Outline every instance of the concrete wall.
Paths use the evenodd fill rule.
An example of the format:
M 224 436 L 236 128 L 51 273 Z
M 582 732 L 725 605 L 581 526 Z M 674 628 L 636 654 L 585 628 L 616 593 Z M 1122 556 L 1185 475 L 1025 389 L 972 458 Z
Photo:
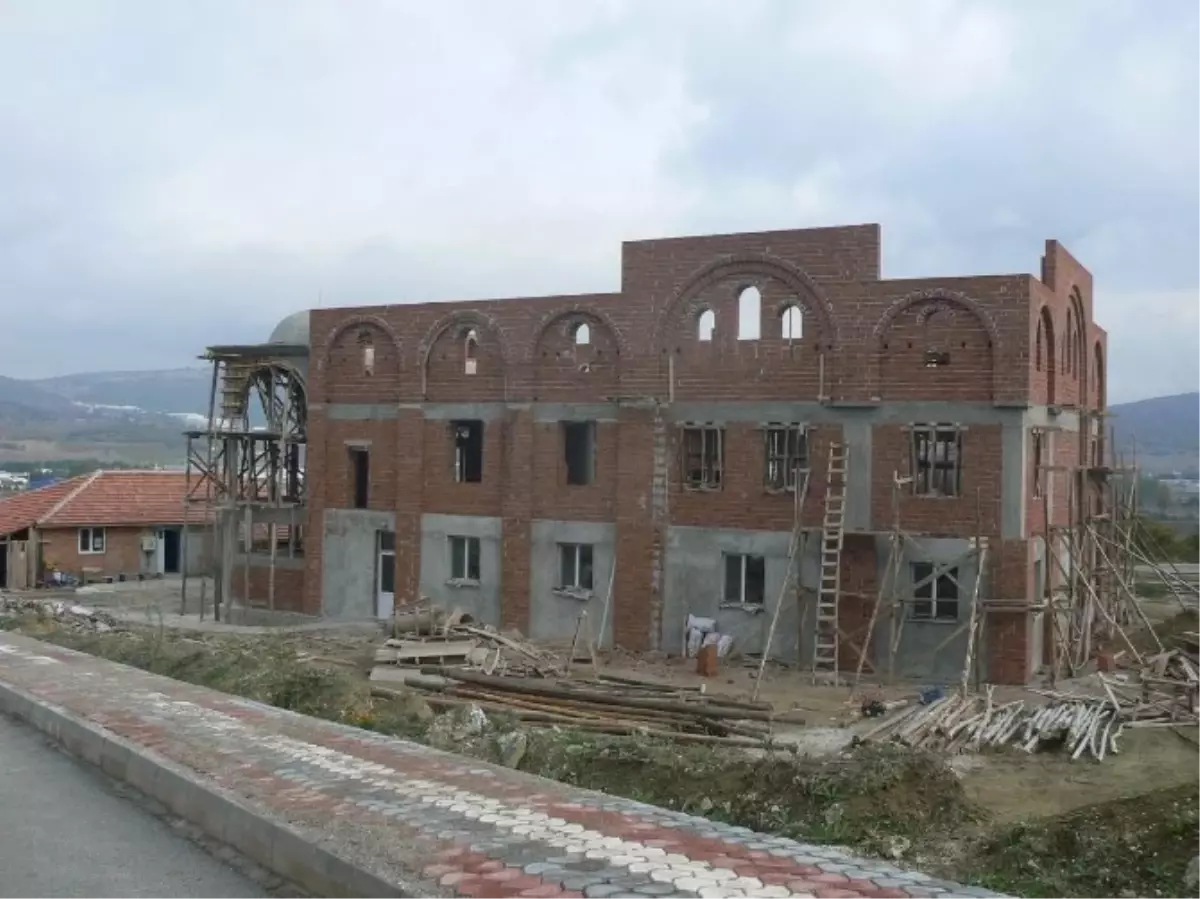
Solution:
M 957 682 L 961 676 L 968 639 L 966 625 L 969 621 L 971 596 L 978 573 L 978 557 L 972 555 L 958 562 L 959 616 L 956 622 L 904 620 L 894 666 L 895 677 L 942 682 Z M 912 563 L 929 562 L 936 565 L 949 563 L 966 553 L 969 547 L 968 540 L 952 538 L 916 538 L 906 543 L 898 578 L 898 595 L 911 597 L 913 590 Z M 874 658 L 881 660 L 882 671 L 886 672 L 893 638 L 892 616 L 885 608 L 880 614 L 873 641 Z M 888 560 L 888 538 L 882 535 L 876 541 L 878 570 L 885 572 Z M 987 596 L 987 582 L 981 585 L 981 595 Z M 977 658 L 983 655 L 982 644 L 975 649 Z
M 431 599 L 435 605 L 448 609 L 458 608 L 484 623 L 495 625 L 500 623 L 501 571 L 500 539 L 501 535 L 501 519 L 494 517 L 433 514 L 424 514 L 422 518 L 420 592 Z M 480 578 L 478 583 L 451 582 L 450 536 L 478 537 L 480 541 Z
M 661 647 L 669 653 L 679 654 L 683 647 L 683 631 L 688 615 L 715 618 L 720 632 L 734 637 L 734 652 L 758 653 L 763 651 L 771 619 L 787 574 L 790 533 L 714 529 L 672 526 L 668 529 Z M 765 562 L 765 601 L 761 609 L 723 605 L 724 557 L 726 553 L 762 555 Z M 772 648 L 772 657 L 795 662 L 800 654 L 801 612 L 797 605 L 794 591 L 789 590 L 780 613 Z M 812 539 L 799 561 L 802 584 L 814 589 L 818 576 L 817 557 L 819 541 Z
M 613 567 L 616 530 L 614 525 L 602 523 L 549 521 L 541 520 L 532 522 L 531 592 L 530 636 L 539 639 L 570 639 L 574 636 L 580 612 L 587 611 L 587 618 L 580 639 L 591 637 L 601 646 L 611 646 L 612 624 L 612 608 L 601 636 L 600 630 Z M 587 598 L 558 591 L 560 576 L 560 543 L 589 544 L 593 546 L 593 589 Z
M 324 517 L 322 583 L 323 615 L 330 618 L 353 619 L 373 618 L 376 614 L 377 534 L 379 530 L 395 530 L 395 513 L 363 510 L 326 510 Z

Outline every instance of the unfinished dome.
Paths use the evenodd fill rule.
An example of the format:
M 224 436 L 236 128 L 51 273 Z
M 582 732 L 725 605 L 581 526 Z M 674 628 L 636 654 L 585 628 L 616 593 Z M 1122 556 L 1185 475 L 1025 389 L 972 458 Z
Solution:
M 307 347 L 309 343 L 310 327 L 310 313 L 307 309 L 289 315 L 279 322 L 272 331 L 268 343 L 275 344 L 302 345 Z

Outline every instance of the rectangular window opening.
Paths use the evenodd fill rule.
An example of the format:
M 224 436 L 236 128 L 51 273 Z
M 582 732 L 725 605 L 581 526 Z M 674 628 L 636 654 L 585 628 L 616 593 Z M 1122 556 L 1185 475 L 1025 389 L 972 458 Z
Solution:
M 682 477 L 685 488 L 694 490 L 719 489 L 722 483 L 723 469 L 723 428 L 709 426 L 685 427 L 683 434 Z
M 588 485 L 593 483 L 595 472 L 595 442 L 596 426 L 592 420 L 582 422 L 565 422 L 563 426 L 564 452 L 568 485 Z
M 807 430 L 801 426 L 791 425 L 769 425 L 765 432 L 766 448 L 765 481 L 766 489 L 774 491 L 795 491 L 800 479 L 800 473 L 809 467 Z
M 449 538 L 450 546 L 451 578 L 460 580 L 480 581 L 480 541 L 478 537 L 452 536 Z
M 395 594 L 395 533 L 391 531 L 378 531 L 379 560 L 379 592 L 389 594 Z
M 1037 429 L 1032 432 L 1033 492 L 1034 497 L 1041 498 L 1044 494 L 1045 472 L 1043 467 L 1045 463 L 1044 454 L 1044 444 L 1045 438 L 1043 430 Z
M 727 604 L 762 606 L 765 601 L 765 560 L 763 556 L 743 554 L 724 554 L 724 579 L 723 602 Z
M 454 442 L 454 480 L 459 483 L 478 483 L 482 481 L 483 469 L 483 446 L 484 424 L 481 420 L 459 420 L 451 422 L 451 429 Z
M 945 351 L 937 351 L 932 350 L 924 352 L 924 367 L 929 368 L 943 368 L 950 366 L 950 353 Z
M 958 567 L 953 567 L 942 570 L 937 576 L 932 577 L 937 566 L 929 562 L 916 562 L 911 564 L 914 602 L 909 603 L 909 616 L 910 620 L 958 622 L 959 618 L 959 598 Z
M 559 588 L 583 590 L 589 591 L 593 589 L 593 546 L 589 544 L 581 544 L 559 543 L 560 567 Z
M 912 453 L 913 491 L 914 495 L 941 497 L 959 496 L 961 491 L 961 429 L 953 425 L 917 425 L 912 428 Z
M 369 504 L 370 462 L 369 450 L 364 447 L 350 447 L 349 454 L 352 493 L 351 498 L 352 507 L 356 509 L 367 509 Z
M 106 534 L 104 528 L 89 527 L 78 529 L 78 550 L 80 554 L 104 554 L 106 546 Z

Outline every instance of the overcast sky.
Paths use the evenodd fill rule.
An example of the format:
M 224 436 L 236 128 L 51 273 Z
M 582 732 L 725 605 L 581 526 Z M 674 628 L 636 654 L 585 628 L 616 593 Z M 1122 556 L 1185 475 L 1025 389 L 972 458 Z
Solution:
M 681 234 L 875 222 L 884 226 L 884 277 L 1035 272 L 1045 238 L 1058 238 L 1096 274 L 1098 321 L 1109 330 L 1112 402 L 1197 389 L 1200 318 L 1200 102 L 1196 0 L 903 0 L 684 0 L 407 2 L 272 0 L 0 0 L 0 375 L 35 377 L 93 369 L 147 369 L 188 365 L 206 343 L 262 341 L 279 317 L 303 307 L 618 289 L 620 240 Z

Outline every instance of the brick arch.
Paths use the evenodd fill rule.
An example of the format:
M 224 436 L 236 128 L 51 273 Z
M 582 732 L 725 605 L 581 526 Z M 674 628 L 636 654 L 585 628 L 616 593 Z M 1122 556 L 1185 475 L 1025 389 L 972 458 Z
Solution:
M 1057 355 L 1056 337 L 1053 316 L 1048 306 L 1042 305 L 1038 313 L 1038 338 L 1044 348 L 1042 355 L 1043 371 L 1046 377 L 1046 402 L 1050 405 L 1055 405 L 1057 401 Z
M 1066 337 L 1070 343 L 1068 354 L 1068 364 L 1074 378 L 1080 382 L 1080 401 L 1085 402 L 1088 362 L 1087 358 L 1086 323 L 1084 317 L 1082 296 L 1078 286 L 1073 285 L 1069 293 L 1069 303 L 1074 326 Z
M 743 280 L 758 287 L 754 279 L 765 277 L 773 278 L 783 283 L 814 312 L 819 325 L 820 337 L 836 347 L 839 341 L 831 303 L 824 293 L 808 274 L 798 267 L 781 259 L 764 254 L 740 254 L 721 257 L 703 266 L 691 275 L 669 300 L 656 321 L 653 342 L 656 352 L 663 351 L 666 334 L 683 314 L 698 315 L 702 310 L 696 304 L 702 293 L 714 285 L 727 280 Z
M 925 288 L 896 299 L 885 311 L 872 330 L 870 345 L 871 349 L 867 377 L 867 396 L 875 397 L 880 396 L 880 384 L 884 355 L 883 343 L 895 319 L 902 313 L 915 305 L 944 303 L 949 305 L 952 311 L 962 311 L 972 316 L 984 329 L 991 344 L 991 391 L 993 399 L 1001 395 L 1001 372 L 994 360 L 1004 357 L 999 331 L 991 316 L 974 300 L 964 294 L 944 288 Z M 934 314 L 932 310 L 922 310 L 920 316 L 923 322 Z
M 616 330 L 606 317 L 585 306 L 573 306 L 557 310 L 544 318 L 535 333 L 536 337 L 529 349 L 530 356 L 527 366 L 535 400 L 563 402 L 593 402 L 596 396 L 616 394 L 620 378 L 621 354 L 627 351 Z M 575 345 L 571 324 L 587 324 L 592 332 L 588 345 Z
M 474 327 L 488 334 L 495 342 L 499 350 L 501 363 L 506 377 L 510 357 L 508 346 L 501 329 L 493 318 L 476 310 L 456 310 L 440 318 L 428 329 L 419 346 L 418 351 L 420 361 L 421 393 L 423 398 L 428 396 L 428 384 L 429 364 L 433 348 L 446 332 L 457 325 L 464 327 Z
M 338 322 L 327 334 L 323 351 L 318 363 L 321 370 L 324 400 L 328 402 L 332 401 L 331 391 L 330 364 L 335 347 L 342 336 L 348 331 L 355 328 L 369 328 L 381 333 L 390 344 L 396 360 L 395 371 L 391 374 L 399 381 L 403 369 L 404 359 L 402 342 L 399 336 L 382 317 L 375 315 L 353 315 Z
M 589 325 L 598 325 L 610 334 L 617 346 L 621 356 L 629 356 L 629 347 L 624 334 L 614 325 L 609 317 L 590 306 L 576 303 L 557 308 L 543 316 L 539 321 L 534 331 L 534 339 L 527 345 L 523 361 L 528 363 L 536 360 L 538 349 L 549 329 L 562 319 L 574 316 L 588 320 Z

